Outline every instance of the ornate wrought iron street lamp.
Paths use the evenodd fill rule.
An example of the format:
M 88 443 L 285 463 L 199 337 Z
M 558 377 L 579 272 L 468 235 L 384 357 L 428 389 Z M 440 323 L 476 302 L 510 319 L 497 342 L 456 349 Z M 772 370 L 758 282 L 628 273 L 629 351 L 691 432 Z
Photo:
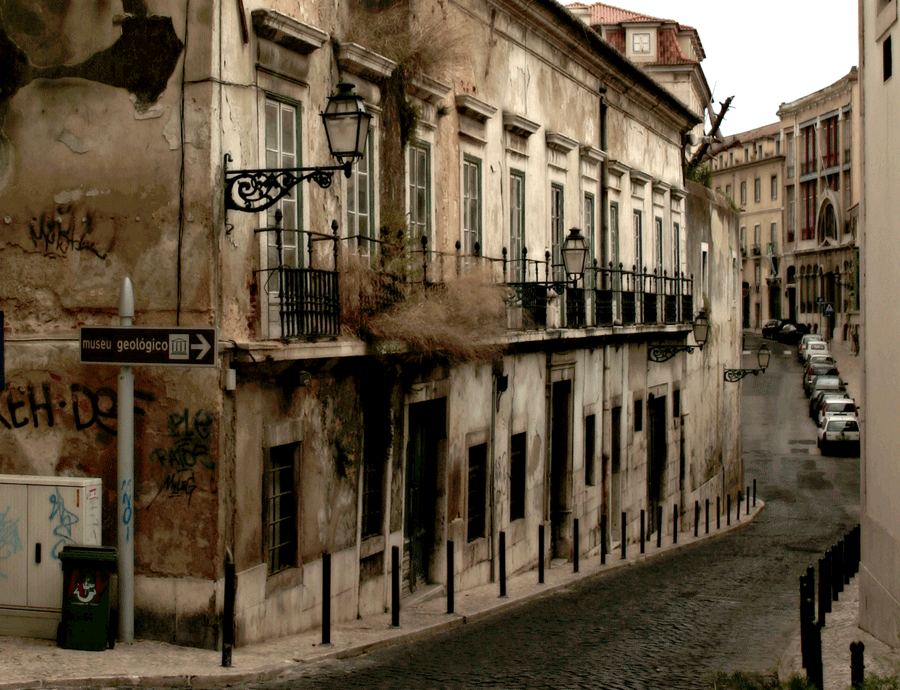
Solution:
M 232 160 L 230 154 L 225 155 L 225 209 L 246 212 L 262 212 L 275 204 L 301 182 L 311 180 L 324 189 L 331 185 L 334 172 L 343 170 L 345 177 L 350 177 L 352 163 L 365 155 L 367 138 L 371 116 L 366 110 L 362 98 L 354 93 L 352 84 L 343 82 L 337 84 L 337 92 L 329 97 L 325 111 L 321 114 L 331 155 L 340 162 L 335 165 L 274 169 L 263 169 L 227 170 L 227 164 Z
M 577 285 L 578 278 L 583 275 L 587 250 L 585 239 L 581 234 L 580 228 L 572 227 L 563 244 L 562 252 L 564 265 L 567 276 L 569 276 L 573 279 L 573 283 Z
M 771 352 L 767 344 L 763 343 L 757 352 L 757 356 L 759 368 L 735 369 L 725 369 L 723 375 L 724 381 L 729 382 L 736 382 L 751 374 L 755 376 L 760 373 L 764 373 L 768 366 L 771 356 Z
M 695 318 L 692 327 L 694 338 L 697 345 L 684 345 L 650 344 L 648 348 L 648 360 L 656 362 L 663 362 L 668 360 L 675 356 L 678 352 L 683 352 L 692 353 L 695 348 L 702 350 L 708 338 L 709 328 L 708 318 L 702 309 Z

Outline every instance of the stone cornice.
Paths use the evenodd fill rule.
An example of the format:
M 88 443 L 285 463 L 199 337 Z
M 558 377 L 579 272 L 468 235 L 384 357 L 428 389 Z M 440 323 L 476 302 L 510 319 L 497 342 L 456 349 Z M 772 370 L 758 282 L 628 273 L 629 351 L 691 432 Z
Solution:
M 388 78 L 397 66 L 397 63 L 356 43 L 346 43 L 340 45 L 338 52 L 338 65 L 345 71 L 369 80 Z
M 497 112 L 497 108 L 468 94 L 459 94 L 455 96 L 456 107 L 457 111 L 482 123 L 489 119 Z
M 575 149 L 578 145 L 577 141 L 562 134 L 557 132 L 547 131 L 545 136 L 547 148 L 565 154 Z
M 261 37 L 294 52 L 306 55 L 322 47 L 329 38 L 328 34 L 315 26 L 303 23 L 276 11 L 275 10 L 253 10 L 251 15 L 255 33 Z
M 520 115 L 507 111 L 503 111 L 503 128 L 516 135 L 521 136 L 526 138 L 535 132 L 540 128 L 540 124 L 532 121 Z

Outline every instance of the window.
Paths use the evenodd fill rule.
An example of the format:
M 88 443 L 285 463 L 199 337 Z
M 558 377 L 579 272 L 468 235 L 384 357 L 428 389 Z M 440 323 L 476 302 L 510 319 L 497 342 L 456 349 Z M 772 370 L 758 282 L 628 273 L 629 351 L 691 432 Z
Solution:
M 643 259 L 642 234 L 642 215 L 640 210 L 633 210 L 634 239 L 635 265 L 637 271 L 641 270 Z
M 761 245 L 761 227 L 758 223 L 754 227 L 754 242 L 753 246 L 754 254 L 759 254 Z
M 641 32 L 639 33 L 634 33 L 632 37 L 632 49 L 635 54 L 648 54 L 651 52 L 650 45 L 650 34 L 645 32 Z
M 408 154 L 408 178 L 409 182 L 408 199 L 409 226 L 411 237 L 417 240 L 423 236 L 428 237 L 430 242 L 431 221 L 430 162 L 430 149 L 428 145 L 422 142 L 409 143 Z
M 825 168 L 831 168 L 837 166 L 840 160 L 838 137 L 838 116 L 836 115 L 824 121 L 821 126 L 822 132 L 824 153 L 823 154 L 823 164 Z
M 777 223 L 773 221 L 770 225 L 770 242 L 772 253 L 774 253 L 774 250 L 777 244 Z
M 740 204 L 743 208 L 747 203 L 747 184 L 745 180 L 740 183 Z
M 761 202 L 761 179 L 758 177 L 754 179 L 754 200 L 757 204 Z
M 381 534 L 383 530 L 383 500 L 384 464 L 383 460 L 374 453 L 365 458 L 363 474 L 362 521 L 362 537 L 367 537 Z
M 801 159 L 801 176 L 813 172 L 817 171 L 816 158 L 816 146 L 815 125 L 810 125 L 801 129 L 801 136 L 803 149 Z
M 554 183 L 551 187 L 551 259 L 554 279 L 564 281 L 566 277 L 561 252 L 564 239 L 564 188 Z
M 726 184 L 725 190 L 725 194 L 729 199 L 733 199 L 732 192 L 732 188 L 731 184 Z
M 595 485 L 595 461 L 596 439 L 596 416 L 592 414 L 585 417 L 584 438 L 585 485 L 590 486 Z
M 595 273 L 593 269 L 596 256 L 595 249 L 595 198 L 593 194 L 585 192 L 583 202 L 584 225 L 583 230 L 585 238 L 587 252 L 585 260 L 584 284 L 586 288 L 590 289 L 594 287 Z
M 673 225 L 673 275 L 677 277 L 679 275 L 681 267 L 680 254 L 680 224 L 676 221 Z
M 373 144 L 374 134 L 370 128 L 365 155 L 351 169 L 351 175 L 347 183 L 347 236 L 352 239 L 352 245 L 357 247 L 360 253 L 368 255 L 374 255 L 376 234 L 373 214 L 375 206 L 374 201 L 374 163 Z
M 758 290 L 761 284 L 761 266 L 757 261 L 754 265 L 754 283 L 757 290 Z
M 746 226 L 740 226 L 740 247 L 742 254 L 746 253 Z
M 525 177 L 522 171 L 513 170 L 510 174 L 510 254 L 509 258 L 512 264 L 511 280 L 516 281 L 525 281 L 526 267 L 524 260 L 523 253 L 525 246 Z
M 795 158 L 794 139 L 794 135 L 792 132 L 787 134 L 786 139 L 786 174 L 789 181 L 794 177 Z
M 298 549 L 297 536 L 297 519 L 296 468 L 299 449 L 298 443 L 274 446 L 269 449 L 264 482 L 265 538 L 269 574 L 273 574 L 285 569 L 296 566 Z
M 795 189 L 793 185 L 786 187 L 786 207 L 787 205 L 786 220 L 787 224 L 786 231 L 786 241 L 790 243 L 795 241 Z
M 801 232 L 801 238 L 804 240 L 813 239 L 815 234 L 815 217 L 816 189 L 817 185 L 815 180 L 801 184 L 801 191 L 803 206 L 803 214 Z
M 619 239 L 619 207 L 617 203 L 611 201 L 610 206 L 610 259 L 614 266 L 617 268 L 620 262 Z
M 467 540 L 471 542 L 485 536 L 486 516 L 487 444 L 484 443 L 470 447 L 468 451 L 468 501 L 467 524 Z
M 634 400 L 633 407 L 633 416 L 634 432 L 638 432 L 642 431 L 643 413 L 643 400 L 640 398 Z
M 680 390 L 676 388 L 673 392 L 672 405 L 672 411 L 673 419 L 678 419 L 681 415 L 681 411 L 680 407 L 681 399 Z
M 655 226 L 656 262 L 657 275 L 662 275 L 664 262 L 663 245 L 663 219 L 659 217 L 655 217 Z
M 772 201 L 777 200 L 778 196 L 778 179 L 777 175 L 771 175 L 770 180 L 770 197 Z
M 480 255 L 482 250 L 481 195 L 481 161 L 473 157 L 465 156 L 463 164 L 463 252 L 470 255 Z
M 883 68 L 883 81 L 887 81 L 892 75 L 892 42 L 891 37 L 889 34 L 884 40 L 882 46 Z
M 511 522 L 525 517 L 527 467 L 526 462 L 526 441 L 527 437 L 526 432 L 522 432 L 512 435 L 510 446 L 510 495 L 509 518 Z

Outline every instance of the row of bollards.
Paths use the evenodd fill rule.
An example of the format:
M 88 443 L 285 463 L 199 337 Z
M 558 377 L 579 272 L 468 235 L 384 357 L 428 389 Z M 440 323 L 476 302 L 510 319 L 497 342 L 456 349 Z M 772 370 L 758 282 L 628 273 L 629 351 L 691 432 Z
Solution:
M 231 667 L 235 636 L 235 604 L 237 585 L 235 566 L 231 553 L 226 551 L 222 632 L 222 667 Z M 321 645 L 331 645 L 331 619 L 332 581 L 331 554 L 326 552 L 322 554 L 322 596 Z M 400 581 L 401 575 L 400 546 L 391 546 L 391 627 L 400 627 Z M 855 541 L 848 544 L 842 543 L 829 551 L 831 572 L 840 572 L 845 578 L 847 563 L 858 562 L 858 527 Z M 454 541 L 448 540 L 446 546 L 446 580 L 447 614 L 453 614 L 455 610 L 455 574 Z M 507 597 L 506 532 L 499 531 L 498 574 L 500 597 Z M 545 583 L 545 525 L 540 523 L 538 534 L 538 583 Z M 605 566 L 609 551 L 607 518 L 604 514 L 600 519 L 600 563 Z M 576 517 L 573 521 L 572 548 L 573 572 L 579 572 L 580 544 L 579 521 Z M 645 543 L 651 538 L 647 532 L 646 513 L 642 508 L 640 512 L 640 553 L 645 553 Z M 621 515 L 621 558 L 625 560 L 627 553 L 627 514 L 623 511 Z M 655 517 L 657 548 L 661 548 L 663 509 L 658 505 Z M 675 503 L 672 518 L 672 544 L 678 544 L 679 508 Z M 701 507 L 699 501 L 694 501 L 694 537 L 698 537 Z M 705 534 L 710 533 L 710 500 L 705 498 Z M 716 497 L 716 530 L 721 526 L 720 497 Z M 726 496 L 727 524 L 731 525 L 731 495 Z M 737 492 L 737 519 L 740 519 L 741 494 Z M 746 515 L 750 509 L 750 486 L 746 495 Z M 753 505 L 756 506 L 756 480 L 753 480 Z M 859 643 L 860 669 L 862 666 L 862 643 Z M 833 564 L 836 558 L 843 564 L 840 569 Z M 820 590 L 820 610 L 823 596 Z M 801 609 L 802 621 L 805 611 Z
M 832 602 L 837 600 L 844 587 L 858 571 L 861 553 L 860 546 L 860 526 L 856 525 L 837 542 L 828 549 L 818 562 L 818 588 L 816 584 L 814 568 L 810 565 L 800 579 L 800 613 L 801 659 L 810 683 L 820 690 L 824 687 L 821 635 L 827 616 L 832 610 Z M 861 687 L 863 680 L 863 643 L 853 643 L 851 647 L 851 673 L 854 688 Z

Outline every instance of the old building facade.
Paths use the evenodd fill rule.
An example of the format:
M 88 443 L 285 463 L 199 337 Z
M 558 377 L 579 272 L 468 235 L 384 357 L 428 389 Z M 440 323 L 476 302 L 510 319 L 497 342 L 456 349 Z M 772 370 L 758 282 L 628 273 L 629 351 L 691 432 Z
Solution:
M 391 548 L 399 547 L 405 593 L 443 584 L 447 541 L 454 542 L 458 589 L 494 579 L 501 530 L 510 572 L 535 567 L 539 524 L 547 527 L 547 556 L 571 558 L 574 519 L 580 520 L 582 552 L 597 552 L 601 519 L 614 541 L 637 538 L 639 512 L 723 495 L 742 486 L 738 386 L 722 383 L 722 370 L 740 360 L 739 249 L 735 214 L 719 197 L 683 180 L 684 140 L 700 118 L 555 3 L 475 0 L 350 3 L 204 0 L 181 7 L 149 1 L 50 11 L 37 30 L 24 14 L 3 13 L 2 30 L 16 50 L 3 87 L 0 195 L 8 270 L 0 280 L 0 300 L 6 319 L 6 369 L 0 473 L 103 479 L 103 542 L 113 544 L 123 528 L 134 539 L 136 634 L 207 647 L 218 643 L 224 557 L 232 553 L 238 573 L 238 638 L 246 643 L 315 626 L 321 613 L 322 553 L 333 558 L 333 616 L 339 621 L 382 611 L 390 600 Z M 219 336 L 215 368 L 135 367 L 135 485 L 117 486 L 116 367 L 79 361 L 79 326 L 117 324 L 118 287 L 127 275 L 136 285 L 136 326 L 214 326 Z M 365 155 L 346 176 L 298 184 L 263 212 L 251 205 L 267 184 L 241 171 L 331 164 L 319 113 L 340 81 L 351 82 L 373 116 Z M 691 323 L 702 308 L 709 317 L 710 337 L 704 349 L 653 362 L 647 353 L 654 344 L 691 344 Z M 588 241 L 587 269 L 573 279 L 561 265 L 565 235 L 574 225 Z M 122 71 L 128 51 L 153 51 L 152 67 Z M 86 33 L 71 28 L 87 22 L 104 29 Z

